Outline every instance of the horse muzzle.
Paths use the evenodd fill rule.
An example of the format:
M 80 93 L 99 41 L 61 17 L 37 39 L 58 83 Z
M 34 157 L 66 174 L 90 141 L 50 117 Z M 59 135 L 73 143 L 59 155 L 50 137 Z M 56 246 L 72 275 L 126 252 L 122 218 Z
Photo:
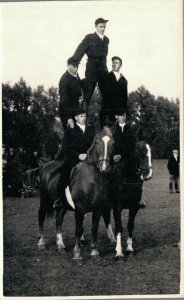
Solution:
M 146 175 L 143 174 L 145 173 L 141 174 L 141 180 L 143 181 L 147 181 L 151 179 L 153 174 L 152 169 L 152 167 L 149 167 L 149 173 Z
M 101 173 L 105 173 L 104 174 L 112 172 L 111 171 L 111 165 L 109 160 L 107 159 L 103 159 L 98 162 L 98 167 Z

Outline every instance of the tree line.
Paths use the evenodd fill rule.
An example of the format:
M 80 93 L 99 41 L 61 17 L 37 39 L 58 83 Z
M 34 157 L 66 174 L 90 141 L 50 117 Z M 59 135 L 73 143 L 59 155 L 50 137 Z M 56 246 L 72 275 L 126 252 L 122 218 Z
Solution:
M 62 140 L 63 132 L 62 125 L 59 119 L 58 113 L 59 99 L 58 89 L 54 87 L 46 89 L 41 85 L 34 89 L 27 85 L 24 79 L 20 77 L 20 80 L 12 86 L 8 82 L 2 84 L 2 112 L 3 128 L 2 132 L 3 140 L 3 144 L 7 147 L 17 148 L 21 147 L 26 151 L 45 151 L 47 155 L 53 156 Z M 169 101 L 166 97 L 156 97 L 149 92 L 145 87 L 141 86 L 137 90 L 130 93 L 128 102 L 129 106 L 129 116 L 128 120 L 132 126 L 143 131 L 149 137 L 155 130 L 156 134 L 152 149 L 154 158 L 167 158 L 172 148 L 179 148 L 179 99 Z M 93 121 L 100 110 L 101 97 L 98 88 L 96 88 L 89 109 L 89 119 Z

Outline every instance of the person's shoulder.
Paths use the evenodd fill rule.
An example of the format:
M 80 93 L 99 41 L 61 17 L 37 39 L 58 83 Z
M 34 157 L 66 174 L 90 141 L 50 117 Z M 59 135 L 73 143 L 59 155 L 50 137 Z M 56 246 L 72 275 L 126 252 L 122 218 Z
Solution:
M 95 33 L 89 33 L 91 34 L 87 34 L 84 38 L 84 40 L 86 40 L 87 41 L 95 38 Z
M 68 71 L 65 71 L 61 77 L 59 82 L 62 82 L 66 80 L 69 76 L 67 75 L 69 75 Z
M 104 36 L 104 39 L 108 44 L 110 40 L 109 39 L 107 36 Z
M 128 82 L 126 78 L 125 78 L 123 74 L 122 73 L 120 79 L 125 82 L 127 83 Z

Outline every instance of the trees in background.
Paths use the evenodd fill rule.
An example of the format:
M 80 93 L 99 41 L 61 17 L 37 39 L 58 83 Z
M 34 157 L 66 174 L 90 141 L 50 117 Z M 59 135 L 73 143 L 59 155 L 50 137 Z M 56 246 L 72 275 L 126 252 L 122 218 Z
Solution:
M 8 83 L 2 84 L 2 106 L 3 128 L 3 143 L 8 146 L 17 147 L 21 147 L 25 150 L 32 151 L 40 151 L 44 150 L 49 155 L 53 156 L 57 149 L 63 133 L 62 126 L 58 116 L 58 111 L 59 97 L 57 88 L 52 87 L 47 90 L 43 86 L 39 86 L 34 90 L 26 84 L 25 80 L 21 78 L 20 81 L 12 86 Z M 154 130 L 157 132 L 153 145 L 153 156 L 156 158 L 166 158 L 171 149 L 179 147 L 179 100 L 174 101 L 170 101 L 166 98 L 160 96 L 156 98 L 145 88 L 142 86 L 135 91 L 130 93 L 129 98 L 129 104 L 130 114 L 129 121 L 134 127 L 143 131 L 145 135 L 150 136 Z M 100 110 L 100 106 L 101 98 L 98 89 L 96 89 L 93 96 L 89 111 L 90 116 L 90 120 L 94 120 L 96 115 Z
M 8 83 L 2 85 L 2 108 L 3 130 L 3 143 L 8 146 L 16 148 L 21 147 L 29 152 L 38 151 L 45 151 L 48 155 L 52 155 L 55 150 L 57 151 L 59 138 L 54 129 L 55 117 L 57 115 L 58 103 L 59 99 L 57 89 L 52 87 L 47 92 L 42 85 L 33 90 L 32 90 L 21 77 L 20 81 L 12 86 Z

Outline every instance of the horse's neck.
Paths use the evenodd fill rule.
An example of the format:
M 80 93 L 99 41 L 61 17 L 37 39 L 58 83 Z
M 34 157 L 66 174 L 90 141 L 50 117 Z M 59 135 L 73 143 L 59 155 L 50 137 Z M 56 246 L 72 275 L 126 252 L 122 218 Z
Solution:
M 87 157 L 85 161 L 87 164 L 96 165 L 97 165 L 97 160 L 96 155 L 94 150 L 90 150 L 88 153 Z

